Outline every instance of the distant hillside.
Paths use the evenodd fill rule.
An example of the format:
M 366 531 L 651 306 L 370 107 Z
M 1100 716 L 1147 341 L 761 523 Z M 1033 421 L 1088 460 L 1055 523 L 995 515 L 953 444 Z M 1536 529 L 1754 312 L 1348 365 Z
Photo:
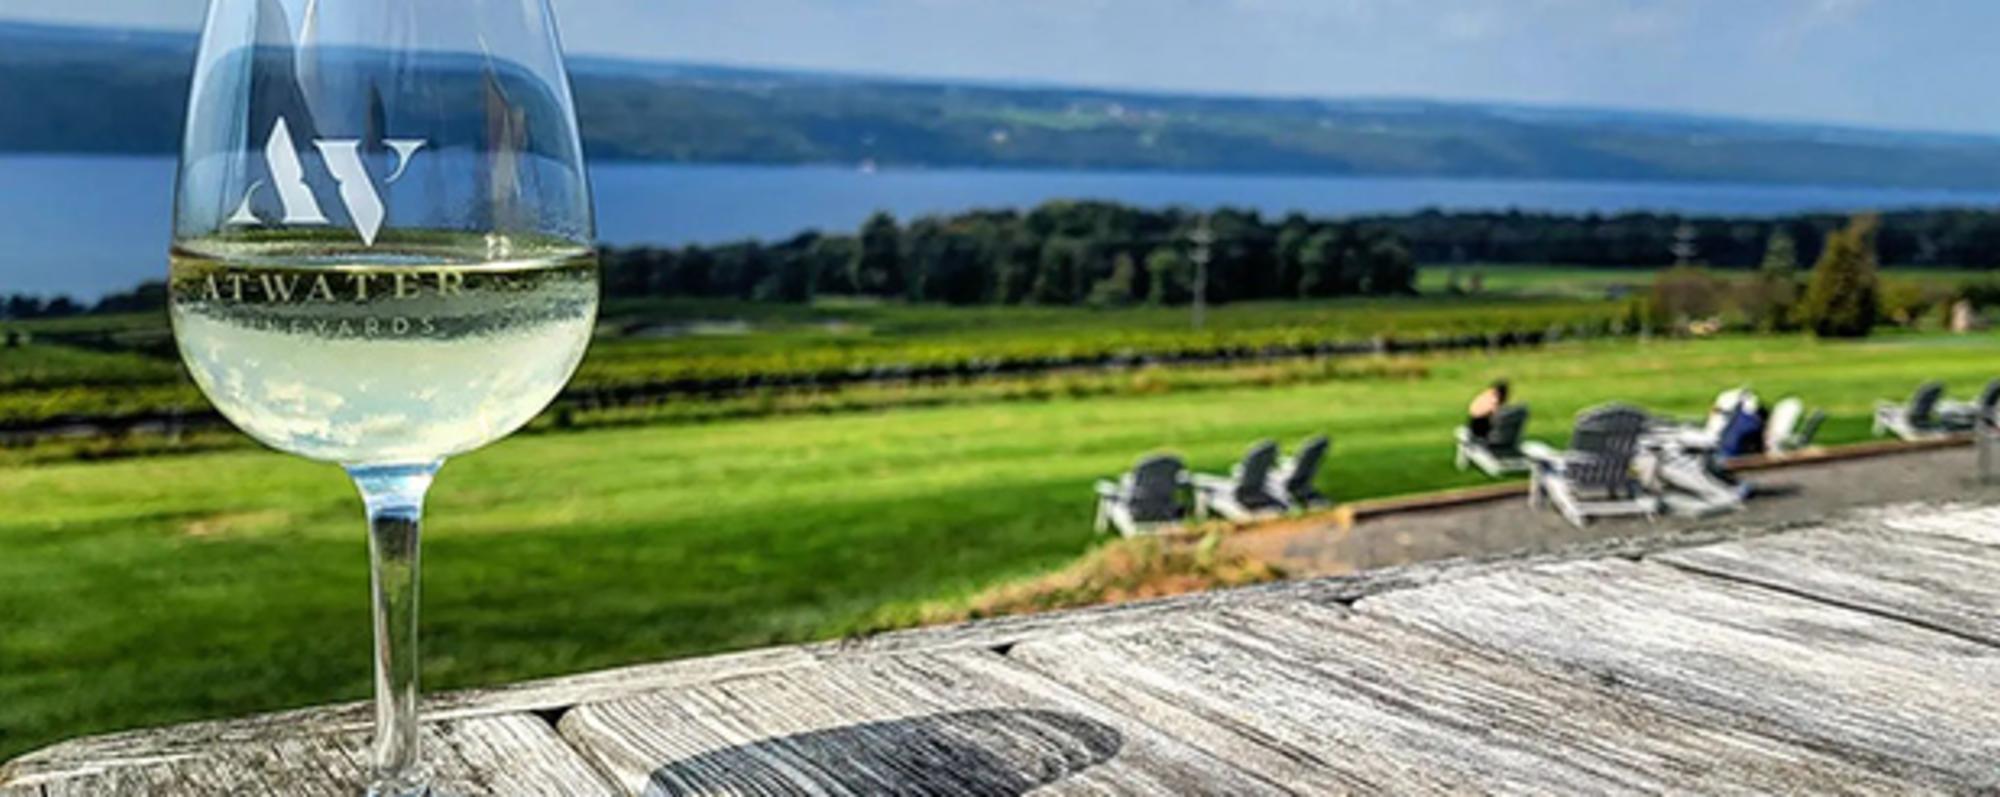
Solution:
M 596 158 L 705 162 L 877 164 L 884 167 L 1009 167 L 1563 179 L 1671 180 L 2000 189 L 2000 137 L 1894 132 L 1651 113 L 1418 101 L 1328 100 L 1169 95 L 1057 87 L 938 82 L 579 58 L 573 68 L 587 146 Z M 193 44 L 190 36 L 0 23 L 0 122 L 0 151 L 166 153 L 174 149 Z

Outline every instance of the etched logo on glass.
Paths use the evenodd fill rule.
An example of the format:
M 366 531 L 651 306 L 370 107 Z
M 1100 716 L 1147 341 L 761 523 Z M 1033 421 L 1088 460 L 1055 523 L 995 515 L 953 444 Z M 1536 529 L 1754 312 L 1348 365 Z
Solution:
M 339 196 L 365 246 L 373 246 L 386 215 L 385 205 L 361 157 L 361 142 L 357 139 L 319 139 L 312 142 L 338 186 Z M 330 224 L 306 179 L 305 168 L 300 159 L 286 119 L 279 116 L 265 145 L 265 158 L 272 188 L 276 191 L 285 214 L 281 222 L 288 225 L 321 225 Z M 385 139 L 383 143 L 396 154 L 396 165 L 383 184 L 392 185 L 404 175 L 412 159 L 428 142 L 420 139 Z M 252 201 L 265 185 L 263 180 L 253 184 L 227 223 L 254 227 L 266 223 L 252 207 Z

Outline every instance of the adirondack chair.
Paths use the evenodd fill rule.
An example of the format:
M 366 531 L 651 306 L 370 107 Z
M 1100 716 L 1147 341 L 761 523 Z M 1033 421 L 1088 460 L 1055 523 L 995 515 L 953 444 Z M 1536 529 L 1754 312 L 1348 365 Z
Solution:
M 1319 492 L 1314 483 L 1330 445 L 1329 439 L 1322 435 L 1309 438 L 1302 443 L 1294 456 L 1283 461 L 1268 476 L 1268 492 L 1279 498 L 1289 511 L 1302 511 L 1330 504 L 1331 500 Z
M 1262 441 L 1252 446 L 1228 477 L 1195 473 L 1192 479 L 1195 493 L 1196 516 L 1204 519 L 1214 513 L 1237 523 L 1280 514 L 1286 509 L 1286 502 L 1271 490 L 1270 478 L 1278 463 L 1279 449 L 1274 441 Z
M 1938 404 L 1937 413 L 1942 425 L 1953 430 L 1966 430 L 1973 429 L 1981 419 L 1991 418 L 2000 402 L 2000 379 L 1995 379 L 1986 384 L 1975 401 L 1970 402 L 1958 401 L 1942 401 Z
M 1095 485 L 1098 499 L 1095 529 L 1102 534 L 1114 528 L 1123 536 L 1152 533 L 1185 520 L 1186 511 L 1180 500 L 1180 490 L 1186 482 L 1186 468 L 1181 457 L 1170 455 L 1154 455 L 1140 460 L 1133 469 L 1117 481 L 1101 480 Z
M 1948 431 L 1935 412 L 1945 389 L 1942 383 L 1933 381 L 1922 384 L 1907 403 L 1878 402 L 1874 417 L 1873 432 L 1878 436 L 1888 432 L 1904 440 L 1930 439 L 1943 435 Z
M 1795 397 L 1786 397 L 1774 405 L 1764 430 L 1764 448 L 1766 453 L 1776 455 L 1784 452 L 1784 444 L 1796 430 L 1804 415 L 1804 406 L 1802 401 Z
M 1716 398 L 1702 428 L 1702 433 L 1708 440 L 1719 440 L 1738 411 L 1756 413 L 1760 406 L 1756 393 L 1746 386 L 1722 391 Z
M 1766 428 L 1765 450 L 1768 455 L 1777 456 L 1793 453 L 1810 447 L 1817 432 L 1826 419 L 1826 413 L 1822 410 L 1816 410 L 1809 415 L 1805 414 L 1803 401 L 1795 397 L 1787 397 L 1774 406 Z
M 1559 451 L 1545 445 L 1531 442 L 1523 446 L 1524 453 L 1535 463 L 1528 499 L 1531 506 L 1540 507 L 1545 501 L 1552 504 L 1572 524 L 1583 528 L 1591 517 L 1617 515 L 1643 515 L 1650 519 L 1660 512 L 1659 498 L 1647 493 L 1632 471 L 1640 437 L 1650 422 L 1645 412 L 1625 405 L 1609 405 L 1584 412 L 1576 422 L 1569 450 Z
M 1532 464 L 1521 451 L 1522 438 L 1530 412 L 1527 404 L 1511 404 L 1502 407 L 1494 416 L 1492 427 L 1484 437 L 1474 437 L 1469 427 L 1461 426 L 1456 431 L 1456 468 L 1462 471 L 1472 466 L 1493 477 L 1530 471 Z

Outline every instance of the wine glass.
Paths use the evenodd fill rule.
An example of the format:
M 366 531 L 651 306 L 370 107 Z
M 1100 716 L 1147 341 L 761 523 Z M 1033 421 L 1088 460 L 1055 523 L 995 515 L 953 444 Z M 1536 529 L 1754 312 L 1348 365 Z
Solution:
M 443 460 L 488 444 L 522 427 L 557 395 L 582 357 L 595 322 L 599 292 L 592 209 L 569 85 L 548 0 L 212 0 L 194 74 L 176 196 L 169 302 L 178 346 L 196 382 L 219 410 L 243 431 L 275 449 L 344 466 L 361 492 L 370 530 L 376 707 L 371 795 L 426 794 L 416 727 L 419 536 L 422 502 Z

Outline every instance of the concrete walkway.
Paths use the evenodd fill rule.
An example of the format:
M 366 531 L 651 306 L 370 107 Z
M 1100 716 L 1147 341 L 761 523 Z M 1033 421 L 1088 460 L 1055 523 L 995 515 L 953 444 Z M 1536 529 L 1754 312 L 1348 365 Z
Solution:
M 1443 509 L 1400 512 L 1349 524 L 1338 518 L 1279 524 L 1230 536 L 1226 548 L 1269 562 L 1294 578 L 1333 575 L 1448 558 L 1502 556 L 1545 551 L 1588 541 L 1674 533 L 1720 526 L 1779 527 L 1818 520 L 1846 508 L 1918 501 L 2000 501 L 2000 485 L 1981 485 L 1975 477 L 1975 450 L 1969 446 L 1888 454 L 1857 459 L 1794 465 L 1745 474 L 1762 492 L 1738 512 L 1698 519 L 1666 518 L 1650 523 L 1642 519 L 1604 519 L 1578 530 L 1550 510 L 1534 511 L 1519 497 Z

